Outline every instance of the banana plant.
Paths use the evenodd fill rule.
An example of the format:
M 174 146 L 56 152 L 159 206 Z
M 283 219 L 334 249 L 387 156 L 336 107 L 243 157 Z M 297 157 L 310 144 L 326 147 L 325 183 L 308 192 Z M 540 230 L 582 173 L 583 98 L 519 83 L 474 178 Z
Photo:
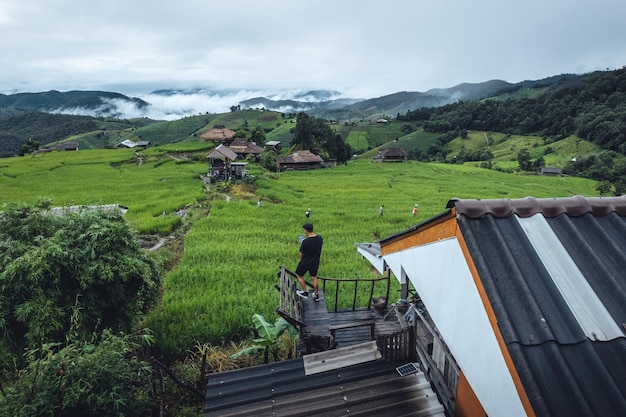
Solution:
M 252 340 L 252 345 L 238 352 L 231 356 L 232 360 L 243 355 L 254 354 L 264 352 L 264 363 L 268 363 L 270 353 L 275 362 L 279 361 L 279 352 L 289 343 L 288 349 L 289 353 L 288 356 L 290 359 L 293 355 L 292 347 L 298 336 L 296 329 L 292 326 L 282 317 L 277 318 L 274 324 L 267 322 L 263 315 L 258 314 L 254 314 L 252 318 L 258 336 Z M 288 333 L 286 338 L 280 338 L 284 333 Z

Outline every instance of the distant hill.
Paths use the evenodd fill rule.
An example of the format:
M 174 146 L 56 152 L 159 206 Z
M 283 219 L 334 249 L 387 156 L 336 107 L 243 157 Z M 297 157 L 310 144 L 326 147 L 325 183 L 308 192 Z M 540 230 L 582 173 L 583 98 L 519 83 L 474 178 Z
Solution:
M 289 113 L 298 112 L 305 112 L 313 114 L 323 111 L 331 111 L 337 109 L 341 109 L 361 101 L 360 99 L 350 99 L 346 98 L 315 102 L 311 101 L 301 101 L 293 99 L 274 100 L 263 97 L 257 97 L 241 101 L 240 104 L 243 108 L 264 108 L 264 109 Z
M 235 129 L 254 125 L 253 114 L 244 112 L 250 109 L 279 112 L 271 121 L 262 122 L 262 127 L 269 138 L 288 144 L 290 137 L 290 125 L 285 115 L 303 111 L 310 115 L 347 125 L 341 132 L 345 140 L 351 133 L 347 124 L 372 122 L 379 118 L 392 119 L 401 118 L 420 109 L 441 109 L 441 112 L 420 114 L 416 113 L 404 119 L 419 121 L 429 133 L 444 133 L 456 128 L 471 130 L 486 130 L 525 134 L 534 132 L 553 136 L 559 128 L 559 136 L 571 131 L 573 111 L 563 113 L 564 109 L 576 104 L 585 106 L 585 113 L 597 120 L 600 128 L 609 124 L 592 111 L 595 105 L 602 115 L 602 109 L 622 101 L 615 96 L 604 107 L 598 106 L 617 85 L 622 72 L 618 70 L 579 75 L 563 74 L 539 80 L 527 80 L 515 84 L 500 80 L 492 80 L 480 83 L 463 83 L 453 87 L 432 89 L 425 92 L 399 92 L 375 98 L 343 98 L 339 92 L 331 90 L 274 93 L 266 97 L 259 96 L 241 100 L 245 92 L 227 91 L 162 89 L 149 93 L 145 100 L 111 92 L 87 91 L 24 93 L 9 95 L 0 94 L 0 155 L 9 156 L 16 153 L 22 144 L 30 139 L 40 141 L 42 145 L 62 140 L 79 141 L 82 149 L 114 146 L 122 140 L 146 140 L 156 144 L 177 142 L 204 130 L 214 119 Z M 225 103 L 232 98 L 238 100 L 241 111 L 218 113 L 202 112 L 165 121 L 136 116 L 137 110 L 153 108 L 164 98 L 187 104 L 209 95 Z M 401 137 L 405 133 L 382 127 L 375 129 L 367 127 L 368 133 L 353 134 L 351 138 L 360 144 L 355 149 L 364 150 Z M 523 111 L 515 110 L 508 103 L 507 117 L 491 114 L 488 119 L 501 122 L 486 124 L 487 109 L 504 109 L 504 107 L 482 106 L 480 118 L 469 115 L 477 110 L 467 105 L 474 103 L 517 102 L 525 106 Z M 545 109 L 554 100 L 559 101 L 551 118 L 559 123 L 552 123 L 550 129 L 532 129 L 537 120 L 545 119 Z M 603 142 L 611 141 L 610 149 L 618 149 L 622 137 L 608 130 Z M 510 124 L 504 130 L 495 129 L 505 122 Z M 135 118 L 125 117 L 131 107 Z M 586 119 L 580 117 L 576 124 L 582 126 Z M 545 108 L 541 114 L 531 114 L 541 107 Z M 524 101 L 541 98 L 541 103 Z M 589 83 L 593 88 L 580 87 Z M 580 96 L 580 91 L 585 91 L 585 97 Z M 148 98 L 154 98 L 154 103 L 148 102 Z M 611 126 L 619 126 L 610 120 Z M 96 116 L 91 121 L 88 116 Z
M 437 107 L 464 100 L 474 101 L 492 96 L 503 90 L 513 87 L 514 85 L 504 81 L 495 80 L 477 84 L 464 83 L 448 89 L 433 89 L 426 92 L 400 92 L 375 98 L 365 99 L 335 99 L 324 101 L 276 100 L 269 99 L 265 97 L 257 97 L 240 102 L 244 108 L 256 108 L 261 107 L 271 110 L 287 112 L 296 112 L 303 111 L 313 116 L 333 120 L 372 119 L 387 115 L 395 116 L 397 114 L 423 107 Z
M 232 91 L 216 91 L 205 89 L 180 90 L 176 89 L 161 89 L 150 92 L 146 97 L 148 101 L 113 92 L 93 91 L 73 91 L 65 92 L 53 91 L 34 93 L 21 93 L 9 95 L 0 94 L 0 117 L 30 112 L 41 112 L 102 117 L 129 118 L 139 117 L 160 118 L 151 116 L 154 110 L 162 110 L 161 114 L 182 117 L 208 113 L 204 111 L 193 111 L 193 103 L 214 99 L 218 101 L 237 100 L 232 104 L 244 109 L 260 108 L 286 113 L 306 112 L 312 116 L 339 121 L 359 119 L 373 120 L 382 116 L 393 117 L 421 107 L 437 107 L 461 101 L 474 101 L 506 94 L 513 95 L 520 91 L 531 89 L 538 91 L 567 83 L 577 83 L 581 76 L 573 75 L 561 75 L 540 80 L 528 81 L 515 84 L 500 80 L 492 80 L 480 83 L 464 83 L 453 87 L 432 89 L 425 92 L 399 92 L 375 98 L 351 98 L 343 97 L 340 92 L 331 90 L 315 90 L 299 92 L 278 92 L 265 96 L 256 96 L 240 99 L 245 92 Z M 167 107 L 159 109 L 159 106 L 168 106 L 173 102 L 185 103 L 190 108 L 178 110 Z
M 30 93 L 19 93 L 10 95 L 0 94 L 0 116 L 31 112 L 40 112 L 82 115 L 93 115 L 96 111 L 98 116 L 123 118 L 124 114 L 121 110 L 123 104 L 131 104 L 140 108 L 148 106 L 147 102 L 137 98 L 131 98 L 118 93 L 99 91 L 77 91 L 61 92 L 54 90 L 46 92 Z

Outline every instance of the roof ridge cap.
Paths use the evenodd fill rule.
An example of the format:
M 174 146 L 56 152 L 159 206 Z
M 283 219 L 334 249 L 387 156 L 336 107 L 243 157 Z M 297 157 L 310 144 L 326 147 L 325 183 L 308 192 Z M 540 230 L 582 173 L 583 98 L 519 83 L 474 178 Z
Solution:
M 626 216 L 626 195 L 615 197 L 587 197 L 579 195 L 569 197 L 549 198 L 537 198 L 529 196 L 521 199 L 465 199 L 453 198 L 448 201 L 446 208 L 455 208 L 458 214 L 462 214 L 471 218 L 476 218 L 487 214 L 491 214 L 497 217 L 507 217 L 514 214 L 524 218 L 540 213 L 545 217 L 555 217 L 561 214 L 566 214 L 574 218 L 590 212 L 593 216 L 603 216 L 613 212 L 621 216 Z

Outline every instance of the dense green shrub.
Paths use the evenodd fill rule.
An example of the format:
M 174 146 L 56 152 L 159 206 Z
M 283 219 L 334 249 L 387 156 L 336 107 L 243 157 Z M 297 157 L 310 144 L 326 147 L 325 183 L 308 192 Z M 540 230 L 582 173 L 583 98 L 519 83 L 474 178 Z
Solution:
M 128 331 L 136 319 L 156 302 L 159 295 L 162 274 L 160 265 L 139 246 L 136 236 L 120 210 L 82 209 L 75 211 L 65 209 L 56 211 L 49 208 L 50 202 L 43 201 L 35 207 L 21 206 L 0 213 L 0 328 L 2 343 L 18 353 L 22 347 L 38 348 L 42 343 L 89 340 L 94 332 L 100 333 L 105 329 Z
M 35 416 L 74 417 L 84 416 L 97 417 L 146 416 L 151 415 L 152 399 L 150 393 L 150 377 L 152 370 L 150 363 L 140 358 L 141 346 L 135 338 L 125 335 L 117 336 L 106 330 L 100 339 L 89 342 L 80 342 L 69 344 L 59 350 L 59 343 L 44 344 L 41 349 L 31 349 L 26 352 L 27 367 L 16 374 L 17 378 L 4 386 L 4 394 L 0 402 L 0 416 Z

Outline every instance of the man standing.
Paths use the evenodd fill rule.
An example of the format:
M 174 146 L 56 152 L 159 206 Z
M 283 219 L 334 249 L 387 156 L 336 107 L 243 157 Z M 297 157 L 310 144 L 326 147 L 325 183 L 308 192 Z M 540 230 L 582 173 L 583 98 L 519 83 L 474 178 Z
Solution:
M 306 284 L 304 280 L 304 275 L 308 272 L 313 282 L 314 292 L 312 296 L 315 302 L 319 302 L 318 287 L 318 281 L 317 276 L 323 242 L 322 236 L 313 233 L 313 226 L 310 222 L 303 225 L 304 234 L 307 236 L 302 241 L 300 245 L 300 260 L 296 269 L 296 276 L 303 290 L 297 290 L 297 295 L 303 298 L 307 298 L 309 294 Z

